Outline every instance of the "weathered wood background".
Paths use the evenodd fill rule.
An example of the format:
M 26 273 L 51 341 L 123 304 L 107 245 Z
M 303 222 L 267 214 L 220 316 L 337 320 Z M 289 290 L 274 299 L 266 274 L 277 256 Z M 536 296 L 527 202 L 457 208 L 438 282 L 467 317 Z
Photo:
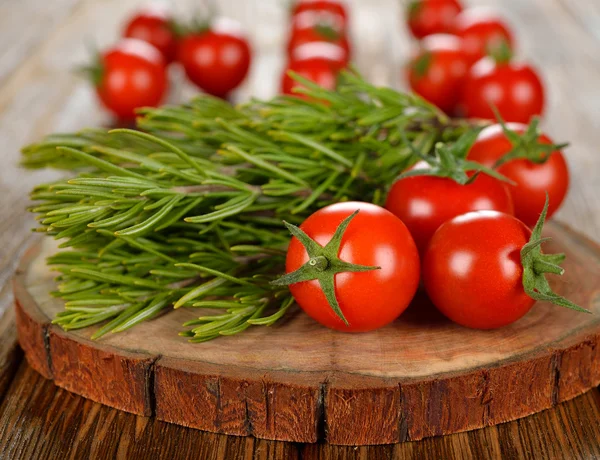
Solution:
M 209 434 L 127 414 L 92 403 L 58 389 L 27 367 L 15 342 L 11 293 L 7 282 L 23 249 L 31 238 L 32 219 L 25 211 L 28 190 L 37 183 L 57 176 L 49 171 L 24 172 L 18 168 L 19 147 L 53 131 L 72 131 L 87 126 L 108 123 L 109 117 L 97 108 L 91 88 L 70 71 L 87 58 L 89 42 L 102 47 L 116 40 L 123 18 L 142 2 L 138 0 L 1 0 L 0 5 L 0 141 L 2 166 L 0 170 L 0 311 L 7 310 L 0 325 L 0 458 L 53 458 L 67 456 L 74 458 L 282 458 L 437 458 L 536 457 L 594 458 L 600 455 L 600 393 L 595 390 L 557 408 L 523 420 L 483 430 L 402 445 L 353 449 L 322 445 L 305 446 Z M 464 0 L 467 4 L 497 6 L 513 25 L 519 42 L 518 55 L 535 63 L 542 71 L 551 98 L 543 127 L 557 141 L 569 140 L 572 146 L 566 151 L 572 174 L 572 190 L 557 218 L 600 241 L 600 29 L 600 2 L 593 0 Z M 401 24 L 401 0 L 349 0 L 357 66 L 372 82 L 404 88 L 400 68 L 412 44 Z M 268 97 L 277 90 L 283 58 L 286 19 L 285 0 L 218 0 L 221 13 L 239 19 L 248 28 L 256 55 L 251 75 L 236 98 Z M 188 15 L 201 6 L 202 0 L 174 2 L 177 10 Z M 193 95 L 193 87 L 177 84 L 170 97 L 173 102 Z

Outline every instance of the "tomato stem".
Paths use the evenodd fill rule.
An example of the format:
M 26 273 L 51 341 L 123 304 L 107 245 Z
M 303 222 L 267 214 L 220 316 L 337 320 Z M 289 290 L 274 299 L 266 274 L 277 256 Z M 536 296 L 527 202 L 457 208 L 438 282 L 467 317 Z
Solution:
M 341 260 L 338 256 L 343 236 L 353 218 L 358 214 L 359 210 L 357 210 L 341 222 L 330 241 L 323 247 L 310 238 L 303 230 L 296 226 L 284 221 L 285 226 L 289 229 L 290 233 L 297 238 L 304 247 L 310 257 L 309 261 L 293 272 L 286 274 L 270 283 L 277 286 L 285 286 L 306 281 L 317 280 L 329 304 L 339 318 L 348 326 L 350 326 L 342 311 L 335 293 L 335 274 L 345 272 L 360 272 L 376 270 L 382 267 L 368 266 L 353 264 Z
M 542 212 L 532 232 L 531 239 L 521 250 L 521 260 L 523 268 L 523 286 L 525 291 L 531 298 L 541 301 L 548 301 L 556 305 L 582 312 L 591 313 L 590 311 L 577 305 L 565 298 L 553 292 L 545 276 L 548 273 L 559 275 L 564 274 L 564 269 L 558 265 L 565 259 L 565 254 L 543 254 L 540 246 L 551 238 L 542 238 L 541 234 L 546 217 L 549 203 L 548 193 L 546 196 L 546 201 Z
M 512 149 L 504 155 L 493 165 L 495 169 L 506 163 L 515 159 L 525 159 L 537 164 L 543 164 L 548 160 L 553 152 L 567 147 L 570 143 L 551 144 L 539 142 L 540 133 L 538 129 L 539 121 L 539 117 L 534 117 L 524 133 L 520 134 L 510 129 L 506 124 L 496 107 L 492 103 L 491 107 L 499 124 L 500 124 L 505 135 L 512 145 Z
M 482 129 L 481 127 L 473 127 L 460 136 L 455 143 L 449 145 L 439 142 L 435 145 L 435 156 L 427 155 L 417 149 L 412 142 L 408 140 L 404 132 L 400 133 L 404 142 L 414 155 L 427 163 L 430 166 L 426 168 L 410 169 L 398 176 L 396 180 L 398 180 L 409 177 L 426 175 L 452 179 L 459 184 L 466 185 L 472 182 L 478 173 L 484 173 L 499 180 L 515 186 L 514 182 L 494 170 L 474 161 L 470 161 L 466 159 L 468 152 Z M 474 175 L 466 174 L 471 171 L 475 171 Z

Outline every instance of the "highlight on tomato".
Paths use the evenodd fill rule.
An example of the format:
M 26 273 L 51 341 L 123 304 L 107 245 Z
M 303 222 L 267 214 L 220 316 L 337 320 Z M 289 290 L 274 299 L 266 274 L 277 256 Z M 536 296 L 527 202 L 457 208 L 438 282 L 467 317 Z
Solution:
M 164 58 L 157 49 L 145 41 L 134 39 L 121 39 L 115 46 L 96 56 L 95 61 L 92 65 L 81 69 L 93 82 L 98 97 L 102 104 L 120 120 L 130 120 L 136 117 L 135 110 L 142 107 L 156 107 L 162 102 L 166 94 L 168 86 L 168 80 Z
M 313 59 L 321 59 L 327 61 L 337 72 L 348 67 L 349 61 L 347 53 L 344 49 L 334 44 L 325 42 L 314 42 L 312 43 L 306 43 L 295 48 L 289 57 L 289 62 L 295 62 Z
M 538 120 L 534 119 L 529 126 L 518 123 L 500 123 L 489 126 L 482 131 L 468 153 L 467 158 L 489 167 L 494 167 L 499 173 L 513 181 L 514 185 L 508 187 L 513 199 L 515 216 L 530 227 L 534 225 L 542 212 L 547 194 L 549 198 L 547 217 L 550 218 L 560 207 L 569 189 L 569 170 L 561 149 L 569 144 L 555 144 L 549 137 L 538 130 Z
M 509 325 L 524 316 L 538 300 L 550 302 L 560 306 L 584 312 L 588 311 L 553 292 L 546 278 L 546 273 L 562 275 L 564 271 L 560 266 L 565 254 L 543 254 L 540 247 L 547 240 L 541 236 L 547 208 L 545 208 L 532 232 L 525 224 L 513 216 L 495 211 L 477 211 L 458 216 L 443 224 L 433 236 L 423 259 L 423 281 L 426 292 L 433 303 L 445 316 L 462 326 L 479 329 L 493 329 Z
M 409 84 L 413 91 L 448 114 L 452 114 L 460 100 L 462 90 L 469 68 L 469 60 L 462 48 L 460 39 L 456 36 L 445 34 L 437 34 L 426 37 L 421 43 L 416 53 L 409 63 L 407 71 Z
M 177 51 L 177 37 L 174 28 L 174 21 L 170 10 L 167 5 L 160 3 L 151 3 L 140 10 L 133 15 L 126 24 L 123 33 L 123 37 L 140 39 L 149 43 L 160 51 L 164 58 L 166 63 L 170 63 L 175 59 Z
M 237 88 L 247 76 L 251 62 L 251 51 L 249 43 L 239 23 L 227 18 L 219 18 L 208 25 L 204 25 L 182 38 L 179 47 L 178 59 L 181 63 L 189 80 L 207 93 L 217 97 L 226 98 L 230 92 Z
M 287 51 L 289 57 L 292 57 L 295 50 L 304 45 L 315 43 L 324 43 L 334 45 L 340 48 L 344 51 L 344 60 L 347 62 L 350 58 L 351 53 L 350 48 L 350 44 L 348 39 L 344 32 L 340 32 L 333 29 L 328 26 L 320 24 L 317 24 L 311 27 L 300 29 L 293 29 L 288 42 Z
M 464 159 L 470 147 L 478 134 L 478 130 L 472 130 L 461 137 L 453 147 L 437 147 L 436 152 L 437 157 L 426 157 L 418 152 L 418 156 L 425 158 L 399 177 L 392 186 L 386 199 L 385 208 L 398 217 L 408 228 L 421 254 L 426 250 L 429 241 L 439 227 L 447 220 L 470 211 L 483 210 L 494 210 L 512 214 L 513 210 L 512 199 L 502 176 L 483 165 Z
M 475 7 L 466 9 L 457 15 L 454 21 L 452 33 L 461 38 L 463 48 L 468 57 L 471 64 L 488 55 L 498 55 L 498 53 L 506 52 L 505 48 L 514 53 L 514 39 L 509 27 L 505 21 L 492 9 L 484 7 Z
M 374 204 L 359 202 L 341 202 L 320 209 L 305 220 L 300 227 L 285 223 L 293 236 L 287 251 L 286 264 L 286 274 L 273 282 L 277 285 L 288 285 L 295 300 L 308 315 L 326 327 L 342 331 L 355 332 L 369 331 L 383 326 L 393 321 L 408 307 L 418 287 L 420 274 L 420 262 L 415 244 L 406 226 L 390 212 Z
M 407 5 L 406 15 L 408 26 L 412 34 L 416 38 L 421 39 L 429 35 L 441 33 L 451 33 L 455 18 L 463 9 L 461 3 L 457 0 L 411 0 Z
M 541 79 L 535 70 L 530 65 L 510 61 L 508 55 L 502 58 L 485 57 L 472 66 L 468 73 L 464 83 L 461 107 L 466 117 L 484 119 L 495 120 L 494 106 L 505 121 L 512 122 L 529 123 L 533 117 L 542 115 L 545 107 L 545 91 Z
M 292 18 L 308 11 L 324 13 L 339 17 L 338 21 L 342 22 L 344 28 L 345 28 L 348 20 L 348 13 L 345 2 L 338 0 L 298 0 L 293 4 L 292 11 Z

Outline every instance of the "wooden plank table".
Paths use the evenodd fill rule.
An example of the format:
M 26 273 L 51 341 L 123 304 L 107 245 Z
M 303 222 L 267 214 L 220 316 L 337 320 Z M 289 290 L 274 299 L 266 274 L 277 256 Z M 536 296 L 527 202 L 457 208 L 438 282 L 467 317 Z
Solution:
M 353 448 L 322 444 L 302 445 L 212 434 L 128 414 L 91 402 L 56 387 L 28 367 L 16 342 L 12 297 L 8 283 L 20 254 L 30 240 L 31 217 L 26 212 L 27 194 L 32 185 L 58 176 L 52 171 L 24 172 L 17 167 L 20 146 L 52 131 L 68 131 L 109 122 L 107 115 L 98 109 L 89 86 L 69 71 L 86 58 L 86 40 L 105 46 L 116 38 L 122 20 L 141 0 L 57 0 L 50 2 L 23 0 L 0 3 L 0 144 L 2 148 L 0 175 L 0 312 L 5 312 L 0 322 L 0 458 L 151 458 L 252 459 L 283 458 L 287 459 L 462 458 L 600 458 L 600 394 L 597 389 L 553 409 L 521 420 L 472 432 L 396 445 Z M 542 70 L 551 97 L 544 127 L 558 142 L 566 139 L 572 142 L 567 154 L 573 177 L 571 192 L 557 218 L 600 241 L 600 157 L 597 153 L 600 134 L 600 3 L 590 0 L 464 0 L 470 4 L 498 5 L 518 33 L 519 55 L 529 58 Z M 357 67 L 374 83 L 403 88 L 400 69 L 411 43 L 401 25 L 399 0 L 350 1 Z M 243 22 L 250 31 L 256 54 L 252 73 L 236 98 L 268 97 L 276 92 L 282 60 L 286 13 L 280 0 L 229 0 L 217 2 L 222 12 Z M 175 102 L 194 94 L 193 88 L 178 82 L 170 97 Z M 187 14 L 203 2 L 189 0 L 177 3 L 177 10 Z

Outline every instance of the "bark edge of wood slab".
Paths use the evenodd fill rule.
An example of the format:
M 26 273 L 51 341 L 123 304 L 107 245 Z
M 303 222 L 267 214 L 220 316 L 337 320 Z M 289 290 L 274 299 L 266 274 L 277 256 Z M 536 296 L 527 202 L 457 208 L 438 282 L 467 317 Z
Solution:
M 126 332 L 91 342 L 89 330 L 66 332 L 51 324 L 51 319 L 63 304 L 49 295 L 54 277 L 43 261 L 54 248 L 47 242 L 37 242 L 24 256 L 13 280 L 19 341 L 32 368 L 61 387 L 85 397 L 125 411 L 211 432 L 306 443 L 325 439 L 332 444 L 359 445 L 395 443 L 475 429 L 524 417 L 574 397 L 600 384 L 600 246 L 561 224 L 549 223 L 546 236 L 554 237 L 547 250 L 567 252 L 566 275 L 552 278 L 553 288 L 596 313 L 587 315 L 540 303 L 526 317 L 506 328 L 489 332 L 463 329 L 442 318 L 422 295 L 395 324 L 368 334 L 342 334 L 320 327 L 298 311 L 279 327 L 251 329 L 238 336 L 224 338 L 202 344 L 189 344 L 177 334 L 183 322 L 199 315 L 192 310 L 177 310 Z

